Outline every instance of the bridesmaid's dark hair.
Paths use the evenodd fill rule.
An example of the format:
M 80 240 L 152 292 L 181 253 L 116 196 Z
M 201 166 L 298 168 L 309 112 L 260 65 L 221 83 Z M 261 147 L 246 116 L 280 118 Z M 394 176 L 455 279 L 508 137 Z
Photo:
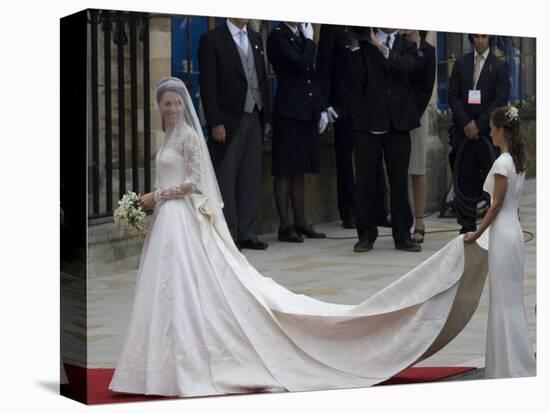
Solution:
M 505 137 L 508 143 L 508 148 L 518 174 L 526 170 L 526 159 L 527 157 L 525 141 L 521 129 L 521 121 L 515 107 L 503 106 L 495 109 L 492 113 L 491 118 L 494 126 L 498 128 L 503 128 Z

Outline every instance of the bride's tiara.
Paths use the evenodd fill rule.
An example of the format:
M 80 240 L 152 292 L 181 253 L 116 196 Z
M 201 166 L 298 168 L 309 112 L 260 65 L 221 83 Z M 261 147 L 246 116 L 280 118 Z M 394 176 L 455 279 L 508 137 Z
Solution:
M 174 77 L 165 77 L 156 84 L 155 88 L 156 100 L 159 104 L 160 99 L 164 92 L 169 91 L 173 91 L 177 93 L 183 97 L 187 97 L 187 91 L 186 87 L 184 83 L 181 79 Z

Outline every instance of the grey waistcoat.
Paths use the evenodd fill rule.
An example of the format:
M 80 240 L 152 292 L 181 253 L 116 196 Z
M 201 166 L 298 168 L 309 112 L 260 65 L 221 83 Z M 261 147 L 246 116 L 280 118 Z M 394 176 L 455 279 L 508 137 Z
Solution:
M 253 52 L 250 39 L 248 42 L 248 52 L 247 56 L 238 45 L 237 47 L 238 51 L 242 62 L 248 85 L 244 109 L 245 112 L 252 113 L 256 104 L 259 110 L 263 108 L 261 92 L 259 86 Z

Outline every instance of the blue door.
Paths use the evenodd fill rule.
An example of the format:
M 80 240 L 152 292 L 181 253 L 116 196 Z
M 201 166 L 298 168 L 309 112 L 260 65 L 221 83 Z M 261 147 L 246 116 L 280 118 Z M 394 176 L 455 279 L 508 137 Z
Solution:
M 202 112 L 200 106 L 200 92 L 198 82 L 199 69 L 198 60 L 198 52 L 200 36 L 208 30 L 208 17 L 192 16 L 179 17 L 172 17 L 172 76 L 177 77 L 184 81 L 192 97 L 195 108 L 203 123 Z

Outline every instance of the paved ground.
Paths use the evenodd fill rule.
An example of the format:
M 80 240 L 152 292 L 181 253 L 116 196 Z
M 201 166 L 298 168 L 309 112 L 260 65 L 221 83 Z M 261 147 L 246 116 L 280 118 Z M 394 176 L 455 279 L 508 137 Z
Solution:
M 341 229 L 339 221 L 317 226 L 318 230 L 326 232 L 330 238 L 319 240 L 306 240 L 301 244 L 280 243 L 275 240 L 276 234 L 263 235 L 262 239 L 270 243 L 269 250 L 260 252 L 247 250 L 243 251 L 250 261 L 261 273 L 274 279 L 292 291 L 309 295 L 325 301 L 349 304 L 358 303 L 386 286 L 441 248 L 445 243 L 456 236 L 458 228 L 454 219 L 438 219 L 436 213 L 426 220 L 428 234 L 421 253 L 400 252 L 394 249 L 389 229 L 381 229 L 381 235 L 371 252 L 360 254 L 352 252 L 356 231 Z M 88 367 L 114 367 L 121 345 L 132 302 L 136 268 L 128 271 L 96 278 L 88 282 Z M 478 308 L 469 324 L 449 345 L 432 357 L 422 362 L 419 366 L 470 366 L 483 367 L 488 304 L 488 294 L 486 285 Z M 525 244 L 526 257 L 525 278 L 525 302 L 531 338 L 535 343 L 536 330 L 535 321 L 536 281 L 536 237 Z M 521 205 L 521 222 L 524 230 L 536 236 L 536 180 L 531 180 L 526 183 Z M 74 282 L 66 274 L 63 281 L 68 293 Z M 75 341 L 81 333 L 63 333 L 69 342 Z M 68 363 L 78 358 L 70 354 L 70 348 L 64 357 Z M 476 378 L 480 376 L 480 371 L 466 378 Z M 533 236 L 526 234 L 527 240 Z

